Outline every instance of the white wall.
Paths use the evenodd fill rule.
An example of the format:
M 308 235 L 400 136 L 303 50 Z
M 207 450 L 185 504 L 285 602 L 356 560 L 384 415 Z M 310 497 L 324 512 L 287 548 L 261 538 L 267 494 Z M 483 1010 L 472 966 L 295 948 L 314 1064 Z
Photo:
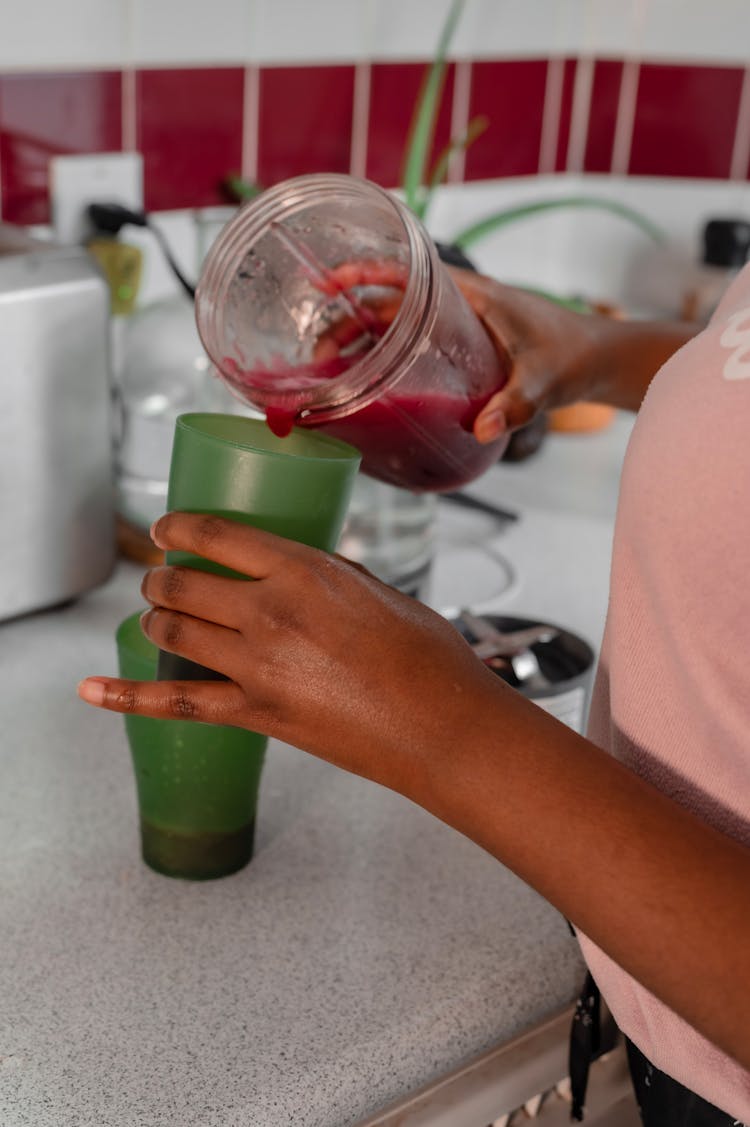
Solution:
M 35 0 L 34 4 L 0 0 L 0 70 L 22 70 L 224 63 L 357 60 L 362 58 L 429 59 L 450 0 L 209 0 Z M 657 60 L 695 59 L 742 64 L 750 62 L 749 0 L 468 0 L 450 53 L 456 57 L 506 57 L 560 54 L 628 55 Z

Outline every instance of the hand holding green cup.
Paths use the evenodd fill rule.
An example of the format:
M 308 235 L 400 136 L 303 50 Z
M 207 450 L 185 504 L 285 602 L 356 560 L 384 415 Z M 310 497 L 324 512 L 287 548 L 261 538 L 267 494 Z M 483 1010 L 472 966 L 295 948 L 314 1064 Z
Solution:
M 323 550 L 334 551 L 345 519 L 348 502 L 361 458 L 352 446 L 318 433 L 296 429 L 283 439 L 274 435 L 263 421 L 239 416 L 200 413 L 183 415 L 177 419 L 171 461 L 167 503 L 169 509 L 224 516 Z M 220 676 L 189 660 L 161 651 L 157 675 L 159 680 L 205 679 Z M 168 552 L 166 562 L 231 575 L 237 574 L 187 552 Z
M 336 548 L 360 459 L 357 451 L 341 441 L 312 432 L 296 430 L 283 439 L 274 436 L 263 421 L 238 416 L 193 413 L 177 418 L 168 491 L 168 509 L 224 516 L 324 550 Z M 185 720 L 158 720 L 131 715 L 124 718 L 135 768 L 141 824 L 142 855 L 147 864 L 164 874 L 192 879 L 209 879 L 240 870 L 252 857 L 256 806 L 266 738 L 246 730 Z M 121 623 L 117 636 L 121 677 L 139 680 L 203 680 L 221 676 L 181 657 L 158 649 L 141 633 L 138 614 Z M 169 551 L 166 562 L 251 580 L 191 553 Z

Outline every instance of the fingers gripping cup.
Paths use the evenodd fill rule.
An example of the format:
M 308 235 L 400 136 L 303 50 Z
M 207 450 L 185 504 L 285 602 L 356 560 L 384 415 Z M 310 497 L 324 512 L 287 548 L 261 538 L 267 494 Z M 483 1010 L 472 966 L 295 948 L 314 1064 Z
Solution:
M 196 297 L 197 326 L 205 347 L 226 383 L 244 401 L 264 411 L 269 425 L 282 436 L 294 425 L 325 431 L 355 445 L 363 454 L 362 470 L 388 483 L 417 492 L 453 490 L 478 476 L 498 460 L 507 438 L 482 446 L 473 438 L 472 425 L 480 410 L 507 379 L 511 362 L 500 354 L 438 257 L 435 246 L 415 216 L 395 198 L 370 182 L 347 176 L 324 174 L 300 177 L 278 185 L 248 203 L 226 227 L 207 255 Z
M 160 720 L 134 715 L 125 715 L 125 724 L 135 772 L 143 860 L 152 868 L 165 875 L 200 880 L 225 876 L 242 868 L 252 858 L 258 793 L 267 740 L 262 736 L 238 728 L 204 724 L 186 720 Z M 120 675 L 131 680 L 155 680 L 158 650 L 140 630 L 140 611 L 121 622 L 116 635 Z
M 229 415 L 199 413 L 182 415 L 176 421 L 167 497 L 169 509 L 224 516 L 329 552 L 336 548 L 361 456 L 350 446 L 326 435 L 295 430 L 284 440 L 274 435 L 261 420 Z M 160 651 L 157 676 L 159 680 L 203 679 L 221 676 L 178 655 Z M 196 555 L 180 551 L 168 551 L 166 562 L 248 579 Z

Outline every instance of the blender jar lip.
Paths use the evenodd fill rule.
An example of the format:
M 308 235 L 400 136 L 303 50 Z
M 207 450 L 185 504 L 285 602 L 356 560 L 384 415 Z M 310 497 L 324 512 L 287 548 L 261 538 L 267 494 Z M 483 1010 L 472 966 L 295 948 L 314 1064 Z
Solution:
M 252 388 L 251 403 L 259 408 L 291 406 L 300 419 L 315 419 L 323 422 L 350 413 L 354 404 L 361 409 L 379 395 L 384 385 L 392 384 L 404 374 L 415 354 L 416 341 L 427 339 L 436 314 L 435 288 L 437 253 L 414 215 L 392 195 L 371 181 L 343 174 L 323 173 L 297 177 L 277 184 L 243 206 L 210 248 L 196 294 L 196 317 L 199 334 L 216 367 L 224 374 L 223 357 L 215 355 L 222 334 L 219 330 L 231 287 L 250 240 L 256 240 L 274 221 L 288 217 L 310 205 L 322 192 L 341 193 L 358 200 L 366 193 L 378 199 L 381 205 L 395 213 L 403 229 L 409 247 L 409 271 L 404 296 L 395 319 L 380 340 L 342 376 L 318 385 L 275 391 L 271 388 Z M 397 332 L 406 322 L 407 332 Z

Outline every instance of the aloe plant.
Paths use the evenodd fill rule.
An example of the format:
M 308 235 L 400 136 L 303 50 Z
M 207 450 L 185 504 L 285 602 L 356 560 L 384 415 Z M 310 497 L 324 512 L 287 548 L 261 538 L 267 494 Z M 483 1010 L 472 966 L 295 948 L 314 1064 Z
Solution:
M 251 182 L 245 179 L 239 174 L 231 173 L 224 178 L 221 185 L 231 200 L 242 203 L 259 195 L 263 189 L 259 184 Z
M 429 160 L 434 140 L 436 123 L 444 92 L 448 51 L 467 0 L 452 0 L 436 49 L 415 105 L 404 153 L 402 187 L 405 203 L 422 221 L 426 221 L 435 190 L 445 181 L 452 157 L 459 151 L 468 149 L 486 129 L 489 123 L 485 115 L 477 116 L 470 121 L 463 136 L 451 140 L 438 155 L 430 167 Z M 542 199 L 513 206 L 491 213 L 456 233 L 450 242 L 464 250 L 500 228 L 551 210 L 577 208 L 600 210 L 629 221 L 655 241 L 663 241 L 664 235 L 658 226 L 640 212 L 616 201 L 593 195 L 578 195 Z M 225 178 L 223 186 L 231 198 L 244 202 L 262 192 L 262 187 L 247 181 L 234 173 Z
M 456 27 L 465 5 L 465 0 L 453 0 L 439 39 L 435 56 L 427 74 L 413 114 L 407 143 L 404 164 L 403 188 L 407 204 L 420 218 L 424 218 L 431 194 L 428 184 L 427 165 L 434 137 L 437 114 L 443 97 L 447 63 L 446 55 Z M 443 160 L 443 178 L 447 171 L 449 157 Z
M 490 215 L 470 225 L 453 237 L 453 242 L 463 250 L 499 228 L 543 212 L 563 208 L 582 208 L 603 210 L 628 220 L 640 228 L 643 232 L 656 241 L 663 240 L 663 234 L 657 225 L 637 211 L 622 204 L 604 197 L 588 196 L 571 196 L 536 201 L 505 209 Z
M 481 116 L 471 120 L 463 137 L 453 140 L 438 156 L 432 168 L 428 171 L 428 160 L 434 137 L 436 121 L 443 95 L 448 52 L 453 35 L 465 5 L 465 0 L 453 0 L 440 35 L 435 54 L 415 106 L 406 146 L 402 187 L 406 204 L 422 221 L 426 220 L 435 189 L 445 180 L 451 159 L 455 152 L 468 148 L 487 127 L 487 119 Z M 634 209 L 605 197 L 580 195 L 538 200 L 496 211 L 453 235 L 451 242 L 463 250 L 502 227 L 550 210 L 568 208 L 587 208 L 609 212 L 634 224 L 652 239 L 660 242 L 664 236 L 656 224 Z

